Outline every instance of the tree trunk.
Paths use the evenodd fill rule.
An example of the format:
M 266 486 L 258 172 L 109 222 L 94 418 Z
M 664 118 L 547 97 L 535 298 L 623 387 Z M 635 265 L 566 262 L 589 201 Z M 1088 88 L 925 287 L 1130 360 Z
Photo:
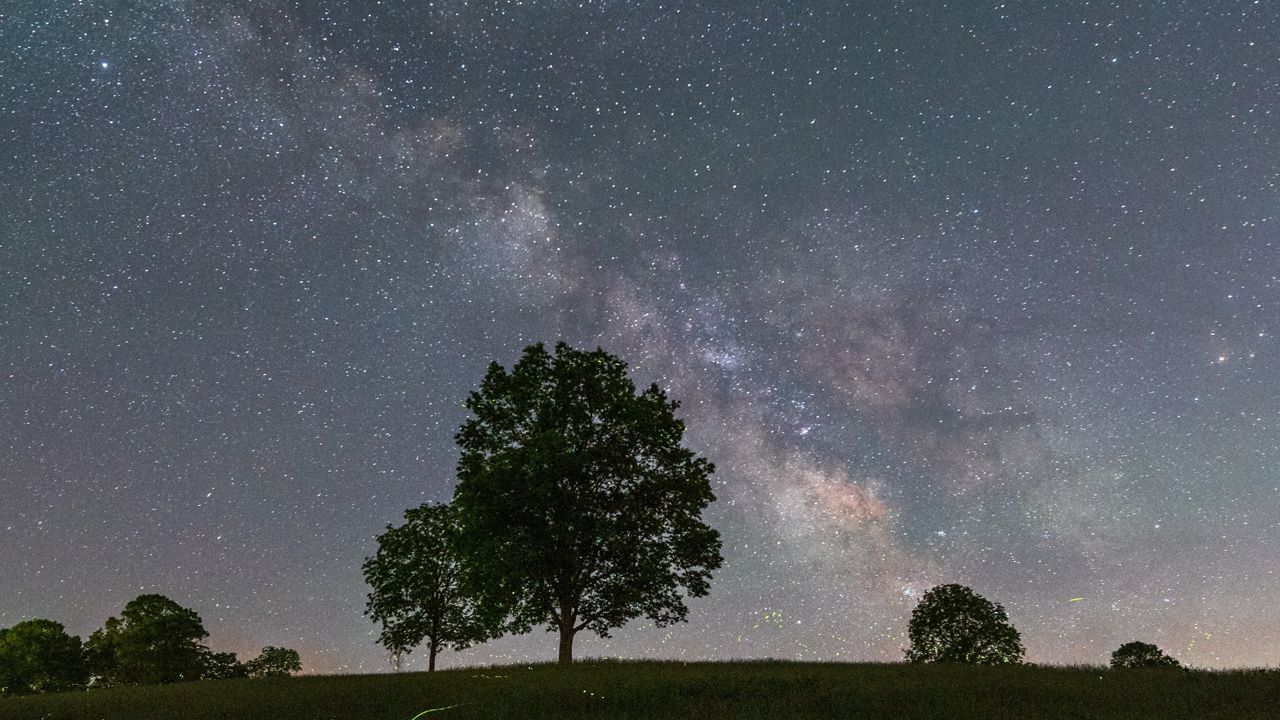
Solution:
M 434 642 L 432 643 L 429 652 L 429 665 L 428 672 L 435 672 L 436 658 L 438 649 Z
M 564 666 L 572 664 L 572 649 L 574 636 L 576 632 L 571 622 L 561 624 L 559 640 L 559 665 Z

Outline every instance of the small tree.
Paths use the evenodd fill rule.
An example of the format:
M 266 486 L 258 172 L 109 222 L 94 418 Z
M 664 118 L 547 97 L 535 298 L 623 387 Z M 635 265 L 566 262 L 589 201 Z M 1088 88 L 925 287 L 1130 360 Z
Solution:
M 559 342 L 552 356 L 541 343 L 527 348 L 510 373 L 492 362 L 479 390 L 468 397 L 465 406 L 474 414 L 455 436 L 461 450 L 454 501 L 459 514 L 461 544 L 482 614 L 511 632 L 527 632 L 539 624 L 559 633 L 559 661 L 570 664 L 575 633 L 587 629 L 602 637 L 634 617 L 645 616 L 661 627 L 686 620 L 684 597 L 707 595 L 711 572 L 721 565 L 719 533 L 702 522 L 700 513 L 714 498 L 709 481 L 714 466 L 681 445 L 685 426 L 673 413 L 679 406 L 654 385 L 637 394 L 624 362 L 601 349 L 586 353 Z
M 83 686 L 88 680 L 80 638 L 68 635 L 60 623 L 44 619 L 22 621 L 11 628 L 0 630 L 0 694 L 22 694 L 63 691 Z
M 268 677 L 288 677 L 293 672 L 302 671 L 299 653 L 294 650 L 282 647 L 266 646 L 258 656 L 246 664 L 246 668 L 250 676 L 255 678 Z
M 110 617 L 102 628 L 94 632 L 85 645 L 91 671 L 98 681 L 107 684 L 139 684 L 168 683 L 201 679 L 204 674 L 208 649 L 199 642 L 208 635 L 198 614 L 161 595 L 150 594 L 137 597 L 126 605 L 120 618 Z
M 437 653 L 447 646 L 458 651 L 484 639 L 486 635 L 475 614 L 472 600 L 462 589 L 462 565 L 455 551 L 456 518 L 450 505 L 427 504 L 405 511 L 405 524 L 398 527 L 388 525 L 385 532 L 377 538 L 378 548 L 376 556 L 366 559 L 363 568 L 366 581 L 370 586 L 366 615 L 383 625 L 378 640 L 397 660 L 425 641 L 428 654 L 428 671 L 435 671 Z
M 988 600 L 967 587 L 955 584 L 936 586 L 926 593 L 913 611 L 909 626 L 910 647 L 906 650 L 906 659 L 911 662 L 943 662 L 993 665 L 1019 663 L 1025 652 L 1018 632 L 1010 623 L 1003 607 Z
M 1180 663 L 1175 659 L 1167 655 L 1155 645 L 1137 641 L 1123 644 L 1111 654 L 1110 664 L 1112 668 L 1160 667 L 1180 667 Z

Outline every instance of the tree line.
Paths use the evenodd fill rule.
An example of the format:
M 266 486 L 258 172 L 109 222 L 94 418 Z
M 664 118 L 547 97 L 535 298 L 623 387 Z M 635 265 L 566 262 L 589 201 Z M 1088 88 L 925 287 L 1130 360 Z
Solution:
M 453 502 L 407 509 L 401 526 L 388 525 L 362 569 L 369 588 L 366 615 L 382 626 L 378 638 L 395 662 L 424 645 L 432 672 L 441 649 L 461 649 L 510 633 L 527 633 L 539 626 L 557 634 L 559 663 L 572 663 L 574 638 L 583 630 L 601 637 L 639 616 L 661 627 L 687 621 L 686 599 L 708 595 L 711 573 L 722 565 L 720 535 L 700 518 L 714 498 L 709 479 L 715 466 L 682 445 L 686 425 L 674 415 L 679 405 L 654 384 L 638 392 L 623 361 L 601 349 L 583 352 L 559 342 L 551 354 L 541 343 L 527 347 L 510 371 L 495 362 L 463 405 L 471 414 L 454 436 L 460 452 Z M 0 631 L 0 693 L 10 694 L 207 679 L 285 675 L 302 669 L 297 651 L 269 646 L 247 663 L 201 644 L 208 635 L 198 614 L 158 594 L 137 596 L 83 643 L 53 620 L 29 620 Z M 1020 663 L 1026 650 L 1003 608 L 962 585 L 941 585 L 924 594 L 909 623 L 908 662 Z M 1132 641 L 1112 654 L 1113 667 L 1178 666 L 1154 645 Z
M 217 678 L 286 676 L 301 669 L 299 653 L 288 648 L 269 646 L 253 659 L 241 663 L 233 652 L 214 652 L 200 642 L 209 636 L 198 614 L 161 595 L 144 593 L 126 604 L 119 617 L 111 617 L 85 641 L 66 632 L 63 624 L 47 619 L 27 620 L 0 631 L 0 694 L 15 695 L 123 685 L 157 684 Z

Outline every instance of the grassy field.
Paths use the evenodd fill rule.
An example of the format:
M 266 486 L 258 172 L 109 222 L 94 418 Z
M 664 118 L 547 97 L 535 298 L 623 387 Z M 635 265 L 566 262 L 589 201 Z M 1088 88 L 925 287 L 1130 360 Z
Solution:
M 556 719 L 584 718 L 649 720 L 685 718 L 707 719 L 934 718 L 951 720 L 1128 718 L 1150 720 L 1280 718 L 1280 672 L 1111 671 L 1093 668 L 919 666 L 858 664 L 769 663 L 588 662 L 566 669 L 545 665 L 449 670 L 430 675 L 420 673 L 305 677 L 270 680 L 225 680 L 162 686 L 124 688 L 0 700 L 0 720 L 405 720 Z

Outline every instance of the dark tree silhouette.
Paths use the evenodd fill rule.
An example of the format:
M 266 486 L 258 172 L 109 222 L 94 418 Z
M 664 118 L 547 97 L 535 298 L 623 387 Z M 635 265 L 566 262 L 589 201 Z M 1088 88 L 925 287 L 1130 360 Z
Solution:
M 104 627 L 94 632 L 86 644 L 86 652 L 95 681 L 107 684 L 147 684 L 197 680 L 204 676 L 208 651 L 199 641 L 208 636 L 198 614 L 161 595 L 150 594 L 137 597 L 126 605 L 120 618 L 110 617 Z
M 1155 645 L 1136 641 L 1123 644 L 1111 654 L 1110 664 L 1112 668 L 1159 667 L 1180 667 L 1180 663 L 1175 659 L 1167 655 Z
M 906 659 L 911 662 L 943 662 L 993 665 L 1019 663 L 1025 651 L 1018 632 L 1010 623 L 1003 607 L 988 600 L 967 587 L 955 584 L 936 586 L 926 593 L 913 611 L 909 626 L 910 647 L 906 650 Z
M 288 677 L 294 672 L 301 671 L 300 655 L 297 651 L 282 647 L 268 646 L 263 648 L 259 655 L 245 664 L 249 675 L 256 678 L 267 677 Z
M 0 629 L 0 694 L 22 694 L 63 691 L 83 686 L 88 680 L 80 638 L 68 635 L 60 623 L 44 619 L 35 619 L 21 622 L 8 629 Z
M 438 652 L 447 646 L 460 651 L 487 636 L 477 619 L 472 600 L 462 589 L 462 567 L 453 545 L 458 525 L 451 505 L 426 504 L 405 512 L 405 525 L 397 527 L 390 526 L 377 538 L 378 550 L 374 557 L 366 559 L 363 568 L 366 581 L 370 586 L 366 614 L 383 626 L 379 641 L 397 659 L 425 641 L 427 646 L 429 671 L 434 671 Z
M 629 620 L 644 615 L 661 627 L 686 620 L 688 610 L 682 597 L 707 595 L 711 573 L 721 565 L 719 533 L 702 522 L 699 514 L 714 498 L 708 481 L 714 465 L 681 446 L 685 425 L 673 415 L 678 406 L 655 385 L 637 394 L 623 361 L 602 350 L 584 352 L 559 342 L 551 356 L 540 343 L 527 348 L 511 372 L 492 362 L 479 390 L 470 394 L 465 405 L 474 414 L 455 436 L 461 449 L 454 503 L 459 513 L 461 545 L 468 559 L 468 578 L 477 592 L 482 613 L 510 632 L 527 632 L 539 624 L 559 633 L 559 661 L 571 663 L 574 635 L 585 628 L 603 637 Z
M 219 653 L 205 650 L 202 654 L 202 661 L 203 667 L 201 673 L 202 679 L 217 679 L 242 678 L 250 676 L 246 664 L 239 662 L 235 654 L 230 652 Z

